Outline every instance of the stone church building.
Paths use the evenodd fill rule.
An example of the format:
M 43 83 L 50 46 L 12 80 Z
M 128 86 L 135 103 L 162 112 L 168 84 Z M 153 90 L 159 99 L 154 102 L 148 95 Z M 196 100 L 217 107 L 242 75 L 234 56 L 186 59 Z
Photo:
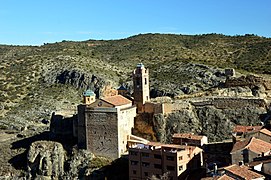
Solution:
M 134 119 L 138 113 L 144 112 L 145 103 L 150 100 L 149 85 L 149 72 L 142 63 L 139 63 L 133 72 L 134 92 L 134 99 L 122 96 L 126 94 L 124 87 L 119 88 L 119 95 L 108 96 L 97 100 L 94 92 L 88 89 L 83 94 L 83 104 L 77 105 L 77 114 L 66 116 L 66 114 L 53 113 L 51 121 L 50 130 L 54 135 L 65 138 L 68 137 L 76 137 L 78 148 L 89 150 L 96 155 L 109 157 L 113 159 L 118 158 L 127 151 L 127 141 L 131 140 L 132 134 L 132 129 L 134 126 Z

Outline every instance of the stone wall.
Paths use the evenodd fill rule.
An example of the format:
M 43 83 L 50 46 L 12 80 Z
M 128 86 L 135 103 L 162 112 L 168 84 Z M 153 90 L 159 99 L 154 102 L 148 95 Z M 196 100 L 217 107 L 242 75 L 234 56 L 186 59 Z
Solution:
M 192 105 L 197 106 L 213 106 L 219 109 L 232 109 L 242 107 L 249 107 L 266 108 L 267 106 L 267 105 L 264 99 L 258 98 L 240 97 L 224 97 L 222 98 L 218 97 L 215 97 L 211 98 L 201 99 L 198 101 L 191 101 Z
M 67 139 L 68 137 L 72 138 L 74 133 L 73 132 L 73 127 L 74 121 L 78 120 L 77 119 L 77 115 L 67 116 L 65 117 L 64 115 L 60 114 L 53 113 L 51 119 L 50 128 L 50 132 L 54 135 L 58 137 L 64 137 L 64 135 Z
M 113 158 L 114 159 L 119 157 L 118 150 L 118 126 L 117 111 L 107 112 L 101 112 L 97 111 L 87 110 L 86 113 L 86 135 L 87 149 L 96 155 L 104 156 Z M 116 110 L 113 107 L 112 110 Z

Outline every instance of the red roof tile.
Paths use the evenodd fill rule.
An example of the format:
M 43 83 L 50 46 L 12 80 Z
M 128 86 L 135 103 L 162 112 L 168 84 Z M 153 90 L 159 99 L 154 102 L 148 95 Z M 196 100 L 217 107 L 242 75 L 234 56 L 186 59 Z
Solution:
M 233 128 L 233 132 L 239 132 L 243 133 L 252 132 L 256 132 L 260 130 L 263 126 L 248 126 L 236 125 L 234 129 Z
M 225 174 L 224 175 L 218 178 L 217 180 L 233 180 L 235 179 Z
M 264 177 L 264 176 L 253 171 L 248 168 L 249 167 L 243 166 L 239 166 L 235 164 L 224 168 L 227 171 L 235 175 L 240 177 L 241 178 L 248 179 L 252 179 Z
M 200 140 L 205 136 L 197 135 L 196 135 L 192 133 L 176 133 L 171 137 L 176 138 L 184 138 L 189 139 Z
M 116 96 L 105 97 L 107 98 L 102 98 L 103 101 L 107 101 L 106 102 L 115 106 L 118 106 L 125 105 L 133 102 L 131 101 L 130 100 L 126 98 L 121 95 L 114 95 Z
M 271 136 L 271 131 L 268 130 L 264 128 L 265 129 L 261 129 L 260 132 L 269 136 Z
M 251 139 L 243 141 L 240 141 L 235 143 L 231 152 L 235 152 L 239 150 L 248 149 L 258 154 L 265 153 L 271 150 L 271 144 L 262 140 L 258 139 L 254 137 L 251 138 Z

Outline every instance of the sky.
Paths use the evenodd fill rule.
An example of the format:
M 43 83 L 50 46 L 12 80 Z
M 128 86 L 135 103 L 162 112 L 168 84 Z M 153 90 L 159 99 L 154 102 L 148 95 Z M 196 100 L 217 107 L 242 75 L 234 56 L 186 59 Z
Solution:
M 227 35 L 235 35 L 254 34 L 266 37 L 271 37 L 271 0 L 0 0 L 0 44 L 25 45 L 39 45 L 67 40 L 79 41 L 91 39 L 104 40 L 117 39 L 126 38 L 133 35 L 148 33 L 196 34 L 219 33 Z

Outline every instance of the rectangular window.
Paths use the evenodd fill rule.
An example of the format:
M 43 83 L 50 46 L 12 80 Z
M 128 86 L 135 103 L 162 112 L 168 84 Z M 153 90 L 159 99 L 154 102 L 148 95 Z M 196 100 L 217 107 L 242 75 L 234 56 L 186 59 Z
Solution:
M 183 160 L 183 157 L 181 155 L 179 158 L 179 161 Z
M 167 166 L 167 170 L 170 171 L 174 171 L 175 169 L 175 167 L 173 166 Z
M 136 85 L 139 86 L 140 84 L 140 79 L 138 78 L 136 78 Z
M 154 154 L 154 158 L 157 159 L 162 159 L 161 155 L 158 154 Z
M 179 167 L 180 172 L 182 169 L 183 171 L 183 166 L 182 165 L 180 166 Z
M 138 161 L 132 161 L 131 159 L 131 165 L 137 165 L 138 163 Z
M 144 172 L 144 175 L 147 176 L 148 176 L 148 172 Z
M 147 85 L 147 78 L 145 78 L 145 85 Z
M 154 164 L 154 168 L 158 169 L 162 169 L 162 165 L 160 164 Z
M 145 167 L 149 167 L 150 165 L 150 163 L 146 162 L 142 162 L 142 166 Z
M 148 96 L 146 96 L 146 100 L 148 100 Z
M 149 153 L 146 153 L 142 152 L 141 156 L 142 154 L 142 157 L 149 157 Z
M 139 155 L 138 154 L 138 152 L 130 151 L 129 154 L 135 156 Z
M 166 156 L 166 159 L 170 161 L 174 161 L 174 157 L 172 156 Z
M 136 174 L 136 170 L 133 170 L 133 174 L 135 175 Z

